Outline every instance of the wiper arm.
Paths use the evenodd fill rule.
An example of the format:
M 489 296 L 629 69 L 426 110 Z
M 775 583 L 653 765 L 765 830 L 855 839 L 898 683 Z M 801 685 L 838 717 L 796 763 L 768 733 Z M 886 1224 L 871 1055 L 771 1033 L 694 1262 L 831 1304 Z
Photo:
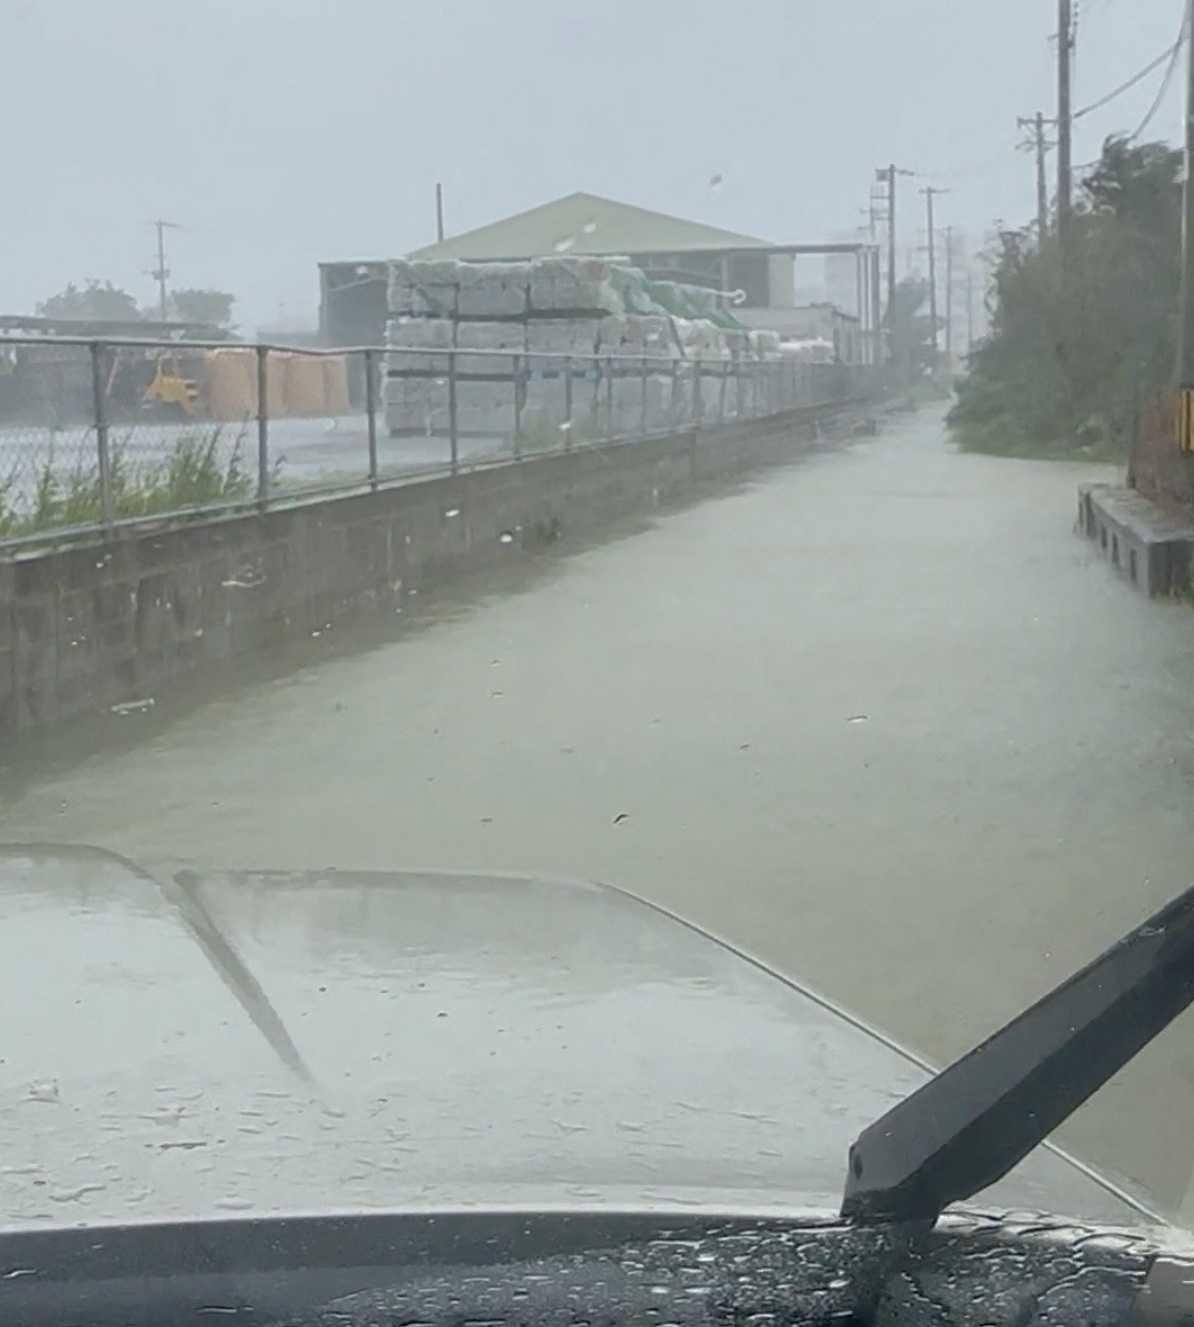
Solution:
M 1102 955 L 869 1126 L 851 1147 L 842 1216 L 858 1220 L 934 1220 L 949 1203 L 966 1199 L 1001 1179 L 1194 1000 L 1194 887 L 1117 942 Z

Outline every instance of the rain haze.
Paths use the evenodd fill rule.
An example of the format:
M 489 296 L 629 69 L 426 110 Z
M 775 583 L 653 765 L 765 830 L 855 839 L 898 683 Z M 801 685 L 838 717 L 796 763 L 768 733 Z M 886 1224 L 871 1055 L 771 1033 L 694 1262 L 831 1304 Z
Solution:
M 2 0 L 4 85 L 21 114 L 6 139 L 8 197 L 0 240 L 10 259 L 0 285 L 1 311 L 23 314 L 70 281 L 104 278 L 151 302 L 154 217 L 186 227 L 170 236 L 170 261 L 177 284 L 233 291 L 242 327 L 315 321 L 318 261 L 395 256 L 434 240 L 434 183 L 444 182 L 449 235 L 580 190 L 785 243 L 822 240 L 863 224 L 874 169 L 892 160 L 953 191 L 947 217 L 979 243 L 993 220 L 1026 221 L 1034 207 L 1032 160 L 1014 152 L 1017 116 L 1053 111 L 1053 5 L 1037 0 L 989 5 L 951 0 L 757 0 L 744 9 L 671 0 L 562 5 L 550 0 L 425 5 L 396 0 L 209 0 L 183 11 L 157 0 Z M 1160 0 L 1090 0 L 1080 11 L 1075 106 L 1094 100 L 1173 42 L 1180 6 Z M 1104 134 L 1137 124 L 1156 91 L 1150 82 L 1076 125 L 1075 163 L 1096 159 Z M 1172 87 L 1154 131 L 1171 136 L 1180 126 L 1180 88 Z M 919 199 L 907 188 L 904 215 L 919 216 Z
M 990 1327 L 1114 1325 L 1152 1263 L 1158 1225 L 1194 1232 L 1194 177 L 1194 0 L 606 0 L 441 0 L 0 0 L 0 68 L 7 107 L 0 277 L 0 1011 L 0 1322 L 57 1327 L 62 1309 L 136 1327 L 248 1312 L 255 1321 L 582 1322 L 915 1323 L 921 1311 Z M 757 1240 L 768 1278 L 755 1305 L 746 1253 L 706 1254 L 705 1229 Z M 625 1315 L 587 1297 L 624 1284 L 643 1302 Z M 660 1247 L 648 1260 L 616 1254 L 630 1229 Z M 510 1303 L 480 1288 L 494 1262 Z

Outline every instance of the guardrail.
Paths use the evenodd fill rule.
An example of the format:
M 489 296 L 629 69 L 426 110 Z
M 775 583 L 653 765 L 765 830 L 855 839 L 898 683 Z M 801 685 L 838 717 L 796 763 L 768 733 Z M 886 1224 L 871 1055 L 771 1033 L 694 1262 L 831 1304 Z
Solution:
M 0 550 L 177 516 L 258 508 L 316 493 L 360 490 L 423 475 L 724 424 L 854 399 L 875 384 L 876 369 L 737 354 L 717 359 L 601 353 L 586 355 L 480 349 L 364 346 L 323 350 L 278 344 L 51 337 L 0 337 Z

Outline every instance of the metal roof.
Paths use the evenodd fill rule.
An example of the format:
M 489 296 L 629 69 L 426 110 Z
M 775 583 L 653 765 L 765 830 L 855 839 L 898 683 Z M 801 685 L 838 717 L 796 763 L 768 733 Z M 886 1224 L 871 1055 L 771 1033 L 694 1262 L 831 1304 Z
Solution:
M 412 252 L 411 257 L 419 259 L 451 258 L 481 261 L 547 255 L 557 252 L 588 254 L 625 254 L 697 252 L 772 248 L 767 241 L 585 193 L 579 192 Z

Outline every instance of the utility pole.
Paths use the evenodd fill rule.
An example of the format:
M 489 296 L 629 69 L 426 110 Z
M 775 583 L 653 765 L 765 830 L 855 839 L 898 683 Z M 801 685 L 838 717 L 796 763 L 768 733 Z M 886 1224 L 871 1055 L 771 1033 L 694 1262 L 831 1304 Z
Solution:
M 1194 34 L 1188 46 L 1185 153 L 1186 163 L 1183 202 L 1183 226 L 1181 295 L 1182 309 L 1179 331 L 1177 438 L 1181 451 L 1194 454 L 1194 180 L 1191 175 L 1194 170 Z
M 1038 242 L 1043 243 L 1048 230 L 1048 193 L 1046 169 L 1046 154 L 1050 145 L 1047 141 L 1045 131 L 1045 117 L 1039 110 L 1033 118 L 1018 117 L 1017 121 L 1018 127 L 1031 129 L 1033 135 L 1031 141 L 1020 146 L 1035 151 L 1036 159 L 1037 215 L 1038 233 Z
M 973 273 L 968 264 L 966 277 L 967 325 L 967 351 L 968 357 L 973 353 L 974 339 L 974 308 Z
M 938 311 L 936 277 L 936 253 L 934 219 L 934 197 L 949 191 L 928 186 L 920 192 L 926 197 L 929 267 L 930 311 L 933 339 L 933 357 L 936 361 L 938 342 Z
M 871 283 L 872 312 L 871 317 L 873 332 L 873 361 L 876 366 L 882 363 L 882 342 L 881 321 L 882 323 L 880 284 L 881 280 L 881 262 L 879 245 L 874 245 L 870 252 L 872 278 Z
M 442 183 L 436 183 L 436 207 L 437 241 L 442 243 L 445 237 L 444 226 L 443 191 Z
M 1072 0 L 1058 0 L 1058 111 L 1057 115 L 1058 137 L 1058 151 L 1057 228 L 1064 262 L 1068 247 L 1072 209 L 1072 92 L 1071 85 L 1073 34 Z
M 166 229 L 182 229 L 177 224 L 166 220 L 158 219 L 150 223 L 155 227 L 157 236 L 157 265 L 149 274 L 158 282 L 159 294 L 159 311 L 161 320 L 166 322 L 168 301 L 167 290 L 167 281 L 171 273 L 166 265 L 164 233 Z
M 945 319 L 945 346 L 947 366 L 952 362 L 953 332 L 953 226 L 948 226 L 945 233 L 946 245 L 946 273 L 945 292 L 946 296 Z
M 895 164 L 876 170 L 876 179 L 887 185 L 888 221 L 888 269 L 887 278 L 888 290 L 887 315 L 889 326 L 889 358 L 893 363 L 898 359 L 899 351 L 895 319 L 897 278 L 896 269 L 897 235 L 897 176 L 911 176 L 913 172 L 898 168 Z

